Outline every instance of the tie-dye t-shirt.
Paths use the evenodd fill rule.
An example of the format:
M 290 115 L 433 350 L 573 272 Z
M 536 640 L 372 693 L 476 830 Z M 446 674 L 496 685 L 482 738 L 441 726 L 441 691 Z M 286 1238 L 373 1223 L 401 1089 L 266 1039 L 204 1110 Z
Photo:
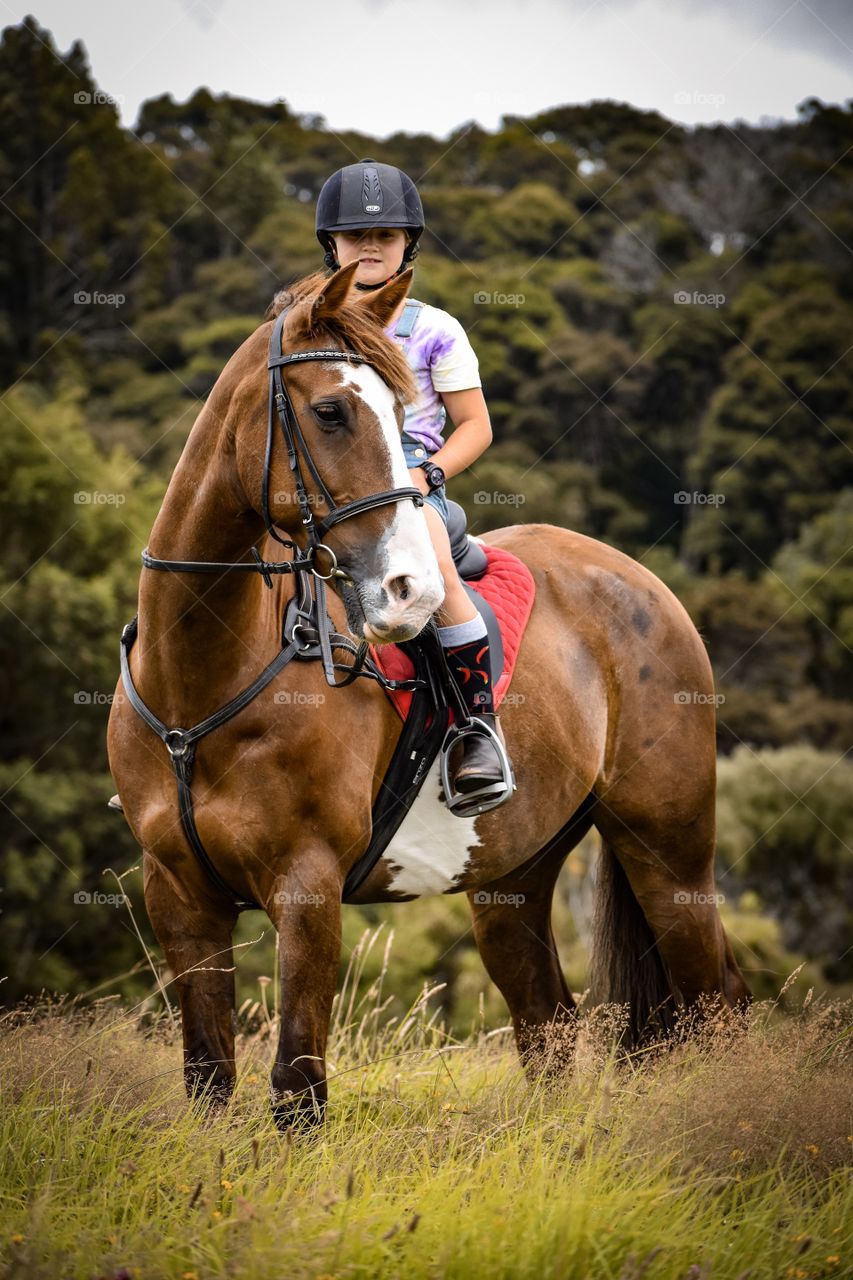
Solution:
M 479 363 L 465 330 L 457 319 L 445 311 L 424 303 L 418 313 L 413 332 L 408 338 L 398 337 L 394 331 L 400 318 L 384 331 L 404 349 L 418 385 L 418 396 L 412 404 L 406 406 L 403 430 L 426 445 L 431 453 L 442 447 L 446 412 L 439 393 L 480 387 Z

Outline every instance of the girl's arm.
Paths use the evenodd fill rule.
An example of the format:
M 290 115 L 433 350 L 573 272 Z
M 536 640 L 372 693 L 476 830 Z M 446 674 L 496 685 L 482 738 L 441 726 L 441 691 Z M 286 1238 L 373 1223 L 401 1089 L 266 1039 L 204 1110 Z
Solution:
M 448 478 L 458 475 L 474 462 L 488 447 L 493 437 L 489 414 L 482 389 L 478 387 L 464 390 L 440 392 L 448 417 L 455 427 L 450 437 L 430 460 L 442 467 Z

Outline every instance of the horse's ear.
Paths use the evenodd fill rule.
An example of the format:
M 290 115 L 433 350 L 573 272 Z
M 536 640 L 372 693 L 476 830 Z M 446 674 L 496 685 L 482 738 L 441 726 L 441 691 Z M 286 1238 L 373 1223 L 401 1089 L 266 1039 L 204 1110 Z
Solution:
M 408 269 L 381 289 L 370 293 L 360 305 L 371 313 L 384 329 L 401 301 L 407 296 L 414 274 L 412 269 Z
M 315 324 L 331 318 L 345 303 L 359 265 L 357 260 L 337 271 L 325 284 L 322 291 L 313 300 L 311 307 L 310 326 L 313 330 Z

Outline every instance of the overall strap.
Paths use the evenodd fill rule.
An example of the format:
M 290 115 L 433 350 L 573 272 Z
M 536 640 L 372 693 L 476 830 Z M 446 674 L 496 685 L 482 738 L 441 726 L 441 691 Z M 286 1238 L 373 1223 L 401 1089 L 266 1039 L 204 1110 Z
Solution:
M 425 304 L 420 301 L 410 298 L 406 300 L 403 312 L 395 330 L 395 337 L 406 338 L 410 337 L 415 326 L 421 310 Z

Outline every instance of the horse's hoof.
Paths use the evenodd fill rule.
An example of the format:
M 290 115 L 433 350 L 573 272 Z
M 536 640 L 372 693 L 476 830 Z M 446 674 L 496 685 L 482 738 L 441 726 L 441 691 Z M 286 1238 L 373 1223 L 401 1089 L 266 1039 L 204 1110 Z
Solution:
M 274 1096 L 271 1103 L 274 1121 L 280 1131 L 294 1137 L 306 1138 L 319 1136 L 323 1130 L 326 1103 L 316 1099 L 287 1095 L 278 1097 Z
M 200 1112 L 209 1116 L 221 1115 L 229 1106 L 236 1081 L 231 1077 L 223 1077 L 217 1073 L 212 1073 L 193 1065 L 185 1068 L 184 1078 L 185 1088 L 190 1104 Z

